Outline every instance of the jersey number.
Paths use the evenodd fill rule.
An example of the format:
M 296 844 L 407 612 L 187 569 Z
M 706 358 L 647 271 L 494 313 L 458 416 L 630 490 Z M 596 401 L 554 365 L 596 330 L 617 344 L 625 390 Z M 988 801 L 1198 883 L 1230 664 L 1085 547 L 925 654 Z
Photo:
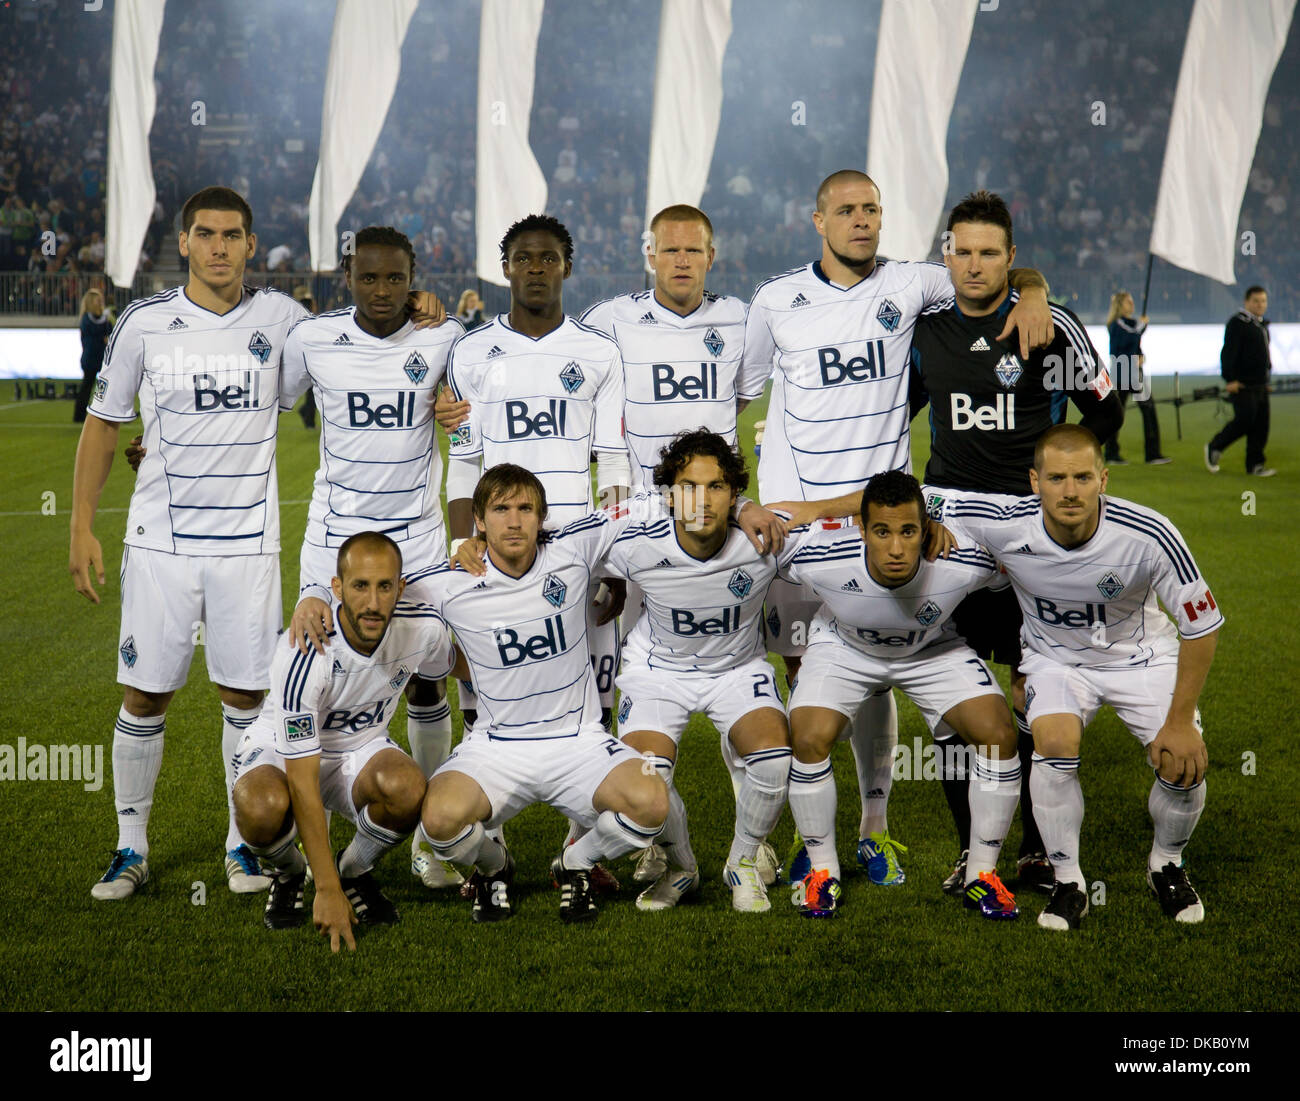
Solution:
M 979 658 L 967 659 L 965 663 L 975 665 L 980 674 L 981 679 L 978 683 L 982 686 L 992 686 L 993 682 L 990 677 L 987 668 Z
M 596 667 L 596 681 L 598 692 L 604 693 L 612 690 L 614 673 L 614 655 L 605 655 L 600 657 L 598 666 L 596 663 L 596 659 L 593 655 L 593 663 Z
M 754 698 L 770 698 L 775 694 L 767 690 L 769 686 L 773 689 L 776 687 L 774 677 L 768 673 L 761 674 L 751 674 L 754 680 L 753 689 Z

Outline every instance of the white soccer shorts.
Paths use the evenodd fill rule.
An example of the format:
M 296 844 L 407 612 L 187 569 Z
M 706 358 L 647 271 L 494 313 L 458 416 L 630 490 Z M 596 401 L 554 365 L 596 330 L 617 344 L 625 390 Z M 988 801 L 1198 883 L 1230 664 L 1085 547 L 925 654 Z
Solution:
M 812 588 L 776 577 L 769 588 L 764 608 L 768 650 L 781 656 L 802 657 L 810 641 L 811 625 L 821 605 L 820 599 Z
M 271 658 L 282 620 L 278 554 L 221 557 L 177 555 L 151 549 L 128 546 L 123 549 L 121 580 L 122 613 L 119 640 L 118 683 L 153 693 L 171 692 L 185 684 L 196 644 L 203 646 L 208 674 L 214 684 L 247 691 L 268 690 Z
M 350 751 L 339 753 L 321 752 L 320 784 L 323 807 L 328 811 L 341 813 L 355 823 L 360 813 L 353 800 L 353 787 L 359 775 L 374 756 L 386 749 L 393 749 L 408 756 L 392 739 L 385 735 L 377 737 Z M 233 759 L 235 784 L 245 774 L 264 764 L 285 773 L 285 760 L 276 747 L 274 732 L 270 726 L 256 721 L 240 739 Z
M 576 736 L 544 739 L 500 739 L 477 733 L 463 740 L 434 774 L 434 778 L 446 772 L 459 772 L 473 779 L 486 794 L 492 809 L 486 828 L 498 827 L 532 804 L 546 803 L 582 826 L 592 827 L 598 814 L 593 805 L 594 794 L 609 773 L 629 760 L 649 768 L 642 755 L 606 734 L 599 725 L 583 728 Z
M 1005 695 L 984 661 L 960 640 L 891 660 L 871 656 L 837 638 L 830 632 L 819 628 L 808 647 L 788 706 L 791 713 L 798 707 L 821 707 L 836 710 L 851 720 L 866 697 L 884 689 L 899 688 L 917 705 L 931 731 L 946 712 L 967 700 L 986 695 Z
M 1021 665 L 1026 674 L 1027 717 L 1031 727 L 1036 718 L 1063 713 L 1077 715 L 1085 728 L 1091 723 L 1103 704 L 1110 705 L 1129 731 L 1146 747 L 1153 741 L 1166 719 L 1172 701 L 1177 670 L 1175 662 L 1129 668 L 1102 669 L 1094 667 L 1066 666 L 1027 650 Z M 1199 708 L 1194 718 L 1197 731 L 1202 731 Z
M 621 697 L 618 718 L 620 736 L 633 731 L 654 731 L 664 734 L 678 744 L 692 714 L 698 712 L 706 714 L 724 737 L 732 726 L 750 712 L 762 708 L 773 708 L 785 714 L 773 667 L 763 658 L 756 658 L 728 672 L 719 674 L 677 673 L 654 668 L 628 654 L 617 681 Z

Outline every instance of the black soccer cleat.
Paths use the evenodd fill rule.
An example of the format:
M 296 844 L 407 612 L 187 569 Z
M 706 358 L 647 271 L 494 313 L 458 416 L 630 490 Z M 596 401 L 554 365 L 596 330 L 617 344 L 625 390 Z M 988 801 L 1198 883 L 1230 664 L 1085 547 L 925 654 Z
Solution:
M 1159 902 L 1165 915 L 1181 923 L 1200 923 L 1204 917 L 1204 907 L 1196 891 L 1190 884 L 1184 866 L 1168 863 L 1158 871 L 1147 870 L 1148 885 Z
M 302 873 L 279 873 L 272 878 L 264 911 L 263 921 L 268 929 L 285 929 L 300 926 L 305 921 L 304 894 L 306 874 Z
M 1058 882 L 1052 892 L 1046 907 L 1039 916 L 1038 923 L 1041 927 L 1062 931 L 1079 929 L 1082 918 L 1087 914 L 1089 906 L 1087 896 L 1079 886 L 1073 883 L 1062 883 Z
M 472 918 L 475 923 L 484 923 L 500 921 L 510 918 L 513 914 L 508 892 L 513 883 L 516 862 L 507 850 L 505 865 L 496 873 L 487 875 L 475 870 L 466 882 L 472 889 L 473 905 Z
M 1043 894 L 1050 894 L 1055 885 L 1055 872 L 1045 853 L 1036 852 L 1021 856 L 1017 863 L 1017 884 L 1020 889 L 1030 889 Z
M 399 920 L 398 910 L 382 892 L 369 871 L 353 878 L 339 876 L 342 888 L 360 924 L 369 925 L 396 924 Z M 336 858 L 336 868 L 342 855 L 341 851 Z
M 552 860 L 551 871 L 553 880 L 559 884 L 561 891 L 560 915 L 563 922 L 570 923 L 594 921 L 599 914 L 594 899 L 594 888 L 589 870 L 572 870 L 564 867 L 562 855 Z
M 963 850 L 954 864 L 952 871 L 942 884 L 942 889 L 945 894 L 960 898 L 965 894 L 965 882 L 969 850 Z

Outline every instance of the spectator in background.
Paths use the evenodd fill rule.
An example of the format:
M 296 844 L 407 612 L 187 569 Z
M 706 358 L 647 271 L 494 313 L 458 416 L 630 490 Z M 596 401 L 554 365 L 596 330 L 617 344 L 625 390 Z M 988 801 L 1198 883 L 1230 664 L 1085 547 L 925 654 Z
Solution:
M 1264 452 L 1269 430 L 1269 381 L 1271 373 L 1268 322 L 1265 318 L 1268 302 L 1267 291 L 1261 286 L 1255 285 L 1247 288 L 1243 309 L 1227 321 L 1221 359 L 1221 371 L 1235 416 L 1205 447 L 1205 462 L 1211 473 L 1218 473 L 1222 451 L 1240 437 L 1246 436 L 1246 472 L 1251 476 L 1270 477 L 1277 471 L 1266 466 Z
M 84 294 L 81 302 L 80 331 L 82 348 L 81 365 L 83 378 L 74 409 L 74 423 L 84 423 L 88 404 L 96 377 L 102 367 L 108 337 L 114 321 L 111 313 L 106 309 L 102 291 L 92 288 Z
M 1149 322 L 1146 314 L 1135 320 L 1133 316 L 1135 307 L 1133 296 L 1123 289 L 1112 295 L 1107 321 L 1110 343 L 1111 373 L 1122 405 L 1126 404 L 1130 394 L 1134 395 L 1143 419 L 1145 462 L 1150 465 L 1162 465 L 1173 461 L 1161 454 L 1159 424 L 1151 390 L 1143 370 L 1144 358 L 1141 352 L 1141 336 Z M 1108 465 L 1127 465 L 1120 453 L 1118 428 L 1116 433 L 1104 442 L 1105 460 Z
M 460 297 L 457 308 L 456 317 L 462 324 L 467 332 L 482 325 L 485 320 L 483 312 L 483 301 L 476 291 L 467 288 Z

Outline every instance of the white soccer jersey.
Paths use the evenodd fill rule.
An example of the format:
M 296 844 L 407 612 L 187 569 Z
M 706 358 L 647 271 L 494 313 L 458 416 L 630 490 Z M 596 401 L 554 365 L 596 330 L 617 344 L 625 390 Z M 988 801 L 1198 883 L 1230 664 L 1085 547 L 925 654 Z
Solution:
M 281 356 L 290 328 L 309 313 L 290 297 L 274 289 L 244 287 L 240 304 L 221 316 L 193 303 L 180 286 L 131 304 L 123 313 L 109 341 L 88 411 L 106 421 L 122 424 L 135 419 L 134 401 L 138 392 L 146 456 L 140 466 L 128 513 L 125 544 L 185 555 L 224 556 L 277 553 L 279 546 L 279 518 L 276 467 L 276 440 Z
M 273 728 L 276 748 L 285 758 L 304 757 L 315 753 L 336 754 L 353 751 L 376 737 L 384 737 L 396 703 L 409 680 L 419 667 L 442 664 L 445 677 L 454 663 L 454 649 L 444 619 L 430 606 L 398 601 L 382 641 L 373 653 L 365 656 L 352 648 L 340 629 L 329 633 L 329 645 L 323 655 L 311 648 L 303 655 L 293 644 L 287 631 L 277 645 L 271 667 L 271 691 L 255 723 Z M 336 605 L 333 610 L 336 622 L 341 609 Z
M 535 340 L 512 329 L 504 313 L 458 340 L 450 353 L 447 379 L 457 399 L 471 402 L 470 418 L 451 435 L 451 458 L 482 457 L 485 468 L 509 461 L 532 471 L 545 487 L 548 507 L 547 528 L 557 528 L 592 511 L 591 456 L 593 451 L 625 452 L 623 429 L 624 390 L 623 367 L 617 346 L 609 337 L 567 316 L 557 329 Z
M 634 488 L 649 487 L 662 450 L 681 430 L 705 427 L 736 445 L 737 397 L 749 400 L 761 396 L 764 379 L 758 379 L 749 392 L 737 393 L 737 382 L 744 348 L 746 305 L 736 298 L 705 293 L 702 303 L 685 318 L 659 303 L 652 290 L 624 295 L 596 304 L 582 316 L 582 322 L 609 335 L 618 345 L 623 359 L 626 399 L 624 418 Z
M 509 740 L 536 740 L 575 737 L 582 728 L 600 724 L 601 708 L 592 671 L 587 626 L 589 588 L 598 563 L 631 519 L 626 509 L 589 514 L 557 532 L 547 533 L 528 572 L 516 579 L 500 571 L 486 555 L 487 575 L 479 577 L 445 567 L 424 577 L 432 602 L 455 631 L 456 639 L 471 668 L 471 680 L 479 702 L 473 736 Z
M 355 307 L 311 317 L 294 328 L 285 345 L 281 405 L 286 411 L 309 386 L 315 390 L 321 419 L 320 456 L 308 517 L 306 540 L 318 546 L 337 548 L 350 536 L 364 530 L 382 531 L 399 544 L 443 527 L 441 503 L 442 463 L 434 429 L 434 405 L 452 343 L 465 331 L 454 318 L 437 327 L 419 330 L 410 321 L 385 339 L 368 334 L 357 324 Z
M 965 493 L 926 486 L 929 514 L 949 527 L 959 542 L 976 541 L 988 547 L 1002 564 L 1013 585 L 1023 613 L 1022 646 L 1066 666 L 1128 667 L 1177 661 L 1178 637 L 1197 638 L 1219 629 L 1224 620 L 1181 535 L 1164 516 L 1144 506 L 1103 495 L 1098 530 L 1084 544 L 1066 550 L 1045 532 L 1040 498 Z M 1177 629 L 1157 605 L 1157 596 L 1177 618 Z
M 951 282 L 945 265 L 879 260 L 872 274 L 847 290 L 829 281 L 818 262 L 770 279 L 757 288 L 749 309 L 740 391 L 748 394 L 770 374 L 773 381 L 758 471 L 761 498 L 766 501 L 822 499 L 860 489 L 873 474 L 892 469 L 910 470 L 908 379 L 913 328 L 922 309 L 952 299 Z
M 927 562 L 923 557 L 913 578 L 899 587 L 885 587 L 872 578 L 866 564 L 866 547 L 857 528 L 813 533 L 780 574 L 812 588 L 824 603 L 813 623 L 830 631 L 847 644 L 867 654 L 886 659 L 905 657 L 958 638 L 950 617 L 963 599 L 978 588 L 1005 586 L 993 556 L 979 546 L 952 551 L 948 558 Z

